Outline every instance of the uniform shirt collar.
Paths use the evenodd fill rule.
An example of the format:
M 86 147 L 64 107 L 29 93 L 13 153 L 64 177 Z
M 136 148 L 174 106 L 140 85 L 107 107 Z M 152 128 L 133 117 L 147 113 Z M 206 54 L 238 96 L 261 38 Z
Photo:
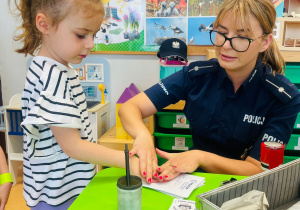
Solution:
M 262 61 L 258 59 L 255 66 L 253 70 L 249 76 L 242 84 L 238 91 L 239 92 L 246 92 L 250 89 L 251 91 L 251 87 L 256 84 L 260 79 L 262 77 L 263 71 L 262 72 L 263 66 Z M 230 83 L 232 86 L 232 83 L 228 76 L 227 75 L 225 69 L 220 66 L 219 67 L 219 85 L 220 89 L 221 87 Z

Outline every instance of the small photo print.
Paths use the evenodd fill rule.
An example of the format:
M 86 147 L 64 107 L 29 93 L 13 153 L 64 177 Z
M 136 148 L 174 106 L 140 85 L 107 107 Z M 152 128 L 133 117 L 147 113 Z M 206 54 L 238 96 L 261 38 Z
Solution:
M 86 64 L 86 79 L 87 81 L 98 82 L 104 82 L 104 73 L 103 64 Z

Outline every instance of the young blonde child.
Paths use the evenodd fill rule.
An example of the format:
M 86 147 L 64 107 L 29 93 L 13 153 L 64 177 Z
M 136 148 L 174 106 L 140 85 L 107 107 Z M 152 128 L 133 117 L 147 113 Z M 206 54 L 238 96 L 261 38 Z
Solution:
M 16 52 L 21 53 L 35 55 L 31 63 L 27 73 L 24 90 L 22 96 L 22 109 L 23 121 L 21 125 L 24 130 L 24 164 L 23 168 L 24 176 L 24 190 L 23 194 L 28 206 L 32 209 L 67 209 L 95 175 L 95 164 L 125 168 L 124 152 L 110 149 L 96 144 L 97 139 L 92 138 L 91 124 L 88 117 L 85 95 L 73 68 L 68 63 L 79 64 L 90 52 L 94 45 L 94 36 L 100 28 L 104 13 L 103 3 L 99 0 L 33 0 L 14 0 L 23 20 L 21 28 L 23 32 L 14 38 L 24 44 Z M 139 162 L 137 157 L 130 158 L 132 174 L 139 174 Z

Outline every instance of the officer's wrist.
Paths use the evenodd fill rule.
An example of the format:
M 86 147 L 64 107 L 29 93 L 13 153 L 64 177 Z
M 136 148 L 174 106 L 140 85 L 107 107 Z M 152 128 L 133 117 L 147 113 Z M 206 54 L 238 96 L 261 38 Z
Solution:
M 7 182 L 13 183 L 13 181 L 12 177 L 10 173 L 3 173 L 5 174 L 1 174 L 0 177 L 0 187 L 2 184 L 9 183 Z

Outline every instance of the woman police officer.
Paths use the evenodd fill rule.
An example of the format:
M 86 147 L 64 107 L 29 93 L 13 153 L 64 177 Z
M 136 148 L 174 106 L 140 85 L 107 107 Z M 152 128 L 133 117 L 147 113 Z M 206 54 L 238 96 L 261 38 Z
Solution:
M 194 62 L 148 89 L 129 100 L 120 108 L 119 112 L 124 128 L 135 140 L 131 155 L 137 154 L 140 158 L 140 171 L 146 178 L 157 177 L 159 181 L 172 179 L 181 173 L 194 171 L 199 168 L 212 173 L 220 173 L 242 175 L 251 175 L 262 172 L 259 160 L 260 156 L 260 145 L 262 141 L 273 141 L 285 144 L 289 141 L 296 118 L 300 108 L 300 95 L 298 90 L 288 79 L 283 76 L 285 63 L 272 36 L 272 32 L 276 18 L 276 11 L 271 0 L 225 0 L 210 32 L 211 41 L 215 48 L 217 59 Z M 167 153 L 156 149 L 157 154 L 169 160 L 156 170 L 157 162 L 152 139 L 150 134 L 144 125 L 142 119 L 155 113 L 170 104 L 173 104 L 184 99 L 186 103 L 183 111 L 190 123 L 194 146 L 193 150 L 180 153 Z

